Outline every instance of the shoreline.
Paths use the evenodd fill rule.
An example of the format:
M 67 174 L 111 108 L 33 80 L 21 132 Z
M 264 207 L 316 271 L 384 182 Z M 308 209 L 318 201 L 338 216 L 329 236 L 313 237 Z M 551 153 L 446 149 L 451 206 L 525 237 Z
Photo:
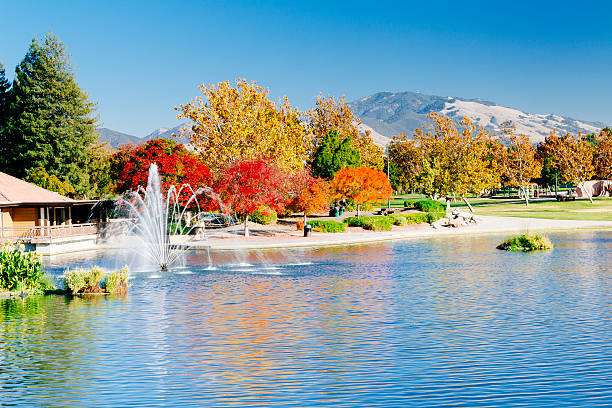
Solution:
M 331 233 L 313 232 L 310 237 L 291 235 L 259 236 L 253 235 L 247 238 L 241 236 L 230 238 L 216 238 L 212 237 L 206 242 L 198 242 L 191 245 L 190 250 L 206 249 L 217 250 L 279 249 L 288 248 L 353 245 L 389 241 L 405 240 L 415 238 L 443 237 L 469 235 L 516 233 L 529 233 L 539 231 L 606 230 L 612 230 L 612 221 L 559 220 L 492 216 L 479 215 L 477 224 L 469 225 L 456 228 L 446 227 L 435 228 L 428 224 L 421 224 L 404 227 L 394 227 L 394 230 L 382 232 L 366 231 L 361 229 L 348 231 L 343 233 Z M 250 228 L 251 232 L 256 232 L 256 228 Z

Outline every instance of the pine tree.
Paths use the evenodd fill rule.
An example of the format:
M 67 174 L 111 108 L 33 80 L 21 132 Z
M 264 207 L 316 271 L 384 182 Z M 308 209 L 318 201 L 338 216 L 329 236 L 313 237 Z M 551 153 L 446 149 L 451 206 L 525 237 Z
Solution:
M 7 125 L 8 115 L 8 111 L 10 103 L 10 90 L 11 84 L 7 79 L 5 75 L 5 69 L 0 61 L 0 156 L 3 156 L 2 152 L 5 145 L 5 141 L 4 136 L 6 131 Z
M 48 33 L 41 44 L 35 37 L 32 42 L 26 55 L 17 68 L 12 88 L 8 130 L 5 137 L 6 147 L 1 159 L 4 170 L 18 177 L 24 177 L 31 169 L 42 167 L 51 175 L 55 175 L 59 180 L 71 184 L 79 196 L 86 196 L 90 187 L 88 171 L 92 161 L 93 153 L 92 149 L 97 139 L 96 131 L 96 119 L 92 116 L 95 105 L 89 101 L 86 93 L 81 90 L 74 77 L 69 61 L 69 56 L 63 43 L 56 37 Z
M 316 151 L 312 166 L 313 176 L 329 179 L 333 178 L 335 173 L 343 168 L 360 166 L 360 153 L 352 147 L 352 140 L 350 136 L 346 137 L 341 141 L 339 137 L 338 132 L 334 130 L 329 132 L 323 139 Z

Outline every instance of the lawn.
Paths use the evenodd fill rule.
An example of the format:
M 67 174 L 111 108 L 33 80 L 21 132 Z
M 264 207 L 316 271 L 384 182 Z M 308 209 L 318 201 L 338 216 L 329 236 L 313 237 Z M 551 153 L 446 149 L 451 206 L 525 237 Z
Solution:
M 561 202 L 551 201 L 530 203 L 528 207 L 523 204 L 496 204 L 484 206 L 476 209 L 476 213 L 484 215 L 489 215 L 551 219 L 612 221 L 612 198 L 597 198 L 592 205 L 588 200 L 580 200 L 569 202 Z
M 498 198 L 494 199 L 486 198 L 468 198 L 470 204 L 474 207 L 477 214 L 488 215 L 552 219 L 581 220 L 608 221 L 612 221 L 612 198 L 595 198 L 593 205 L 587 200 L 580 200 L 568 202 L 544 201 L 546 202 L 530 202 L 529 206 L 526 207 L 523 200 Z M 391 201 L 391 207 L 403 207 L 403 200 L 416 200 L 422 198 L 417 193 L 400 197 L 394 197 Z M 467 205 L 458 199 L 456 203 L 451 203 L 451 207 L 460 207 L 467 210 Z

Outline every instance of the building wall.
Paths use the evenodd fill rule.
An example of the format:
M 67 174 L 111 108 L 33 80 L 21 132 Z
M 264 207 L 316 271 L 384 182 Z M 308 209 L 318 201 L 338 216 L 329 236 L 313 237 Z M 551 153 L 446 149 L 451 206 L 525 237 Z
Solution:
M 38 225 L 39 221 L 39 216 L 37 208 L 29 207 L 15 207 L 9 209 L 11 216 L 13 227 L 32 227 Z

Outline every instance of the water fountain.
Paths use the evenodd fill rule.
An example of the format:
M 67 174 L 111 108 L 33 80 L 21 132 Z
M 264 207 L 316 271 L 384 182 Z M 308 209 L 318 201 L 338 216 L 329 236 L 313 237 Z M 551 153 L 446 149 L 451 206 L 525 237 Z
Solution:
M 136 248 L 138 252 L 164 270 L 179 260 L 184 253 L 190 246 L 190 238 L 194 229 L 203 230 L 205 224 L 216 221 L 231 222 L 229 212 L 218 196 L 208 187 L 202 187 L 195 190 L 188 184 L 184 184 L 178 188 L 171 186 L 165 194 L 162 190 L 158 166 L 154 162 L 149 169 L 148 181 L 146 188 L 140 187 L 135 191 L 129 191 L 116 201 L 116 210 L 120 216 L 118 226 L 124 237 L 133 237 L 137 239 Z M 202 211 L 201 200 L 205 198 L 216 201 L 222 213 L 214 214 Z M 203 236 L 199 230 L 200 239 L 207 240 L 207 236 Z M 183 202 L 181 206 L 181 197 Z

